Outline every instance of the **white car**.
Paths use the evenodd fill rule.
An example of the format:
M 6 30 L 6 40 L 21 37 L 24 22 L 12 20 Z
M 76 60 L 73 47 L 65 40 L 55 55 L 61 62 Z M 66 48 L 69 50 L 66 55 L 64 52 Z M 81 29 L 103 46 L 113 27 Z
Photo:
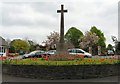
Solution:
M 92 55 L 89 53 L 81 49 L 77 48 L 72 48 L 74 49 L 68 49 L 68 53 L 71 54 L 75 54 L 82 55 L 87 58 L 92 58 Z
M 114 55 L 114 54 L 113 50 L 108 50 L 107 54 L 110 55 Z

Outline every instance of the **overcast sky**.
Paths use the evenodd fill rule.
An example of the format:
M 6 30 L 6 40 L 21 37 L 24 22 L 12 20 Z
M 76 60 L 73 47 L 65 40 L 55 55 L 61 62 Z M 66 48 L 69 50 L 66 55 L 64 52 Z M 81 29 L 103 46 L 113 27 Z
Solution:
M 60 5 L 63 4 L 64 4 L 64 8 L 68 10 L 68 13 L 65 13 L 65 34 L 70 27 L 75 27 L 82 31 L 83 33 L 89 30 L 92 26 L 96 26 L 99 29 L 104 32 L 106 39 L 106 43 L 109 44 L 109 43 L 114 44 L 112 41 L 111 36 L 118 36 L 118 2 L 119 0 L 76 0 L 59 0 L 52 2 L 54 1 L 48 0 L 43 0 L 39 1 L 35 0 L 34 1 L 32 0 L 28 2 L 28 0 L 19 0 L 17 1 L 13 0 L 9 0 L 9 2 L 6 0 L 5 0 L 0 3 L 0 13 L 2 19 L 0 21 L 0 36 L 1 36 L 6 39 L 10 39 L 12 40 L 17 38 L 21 38 L 22 39 L 27 38 L 37 42 L 41 44 L 43 42 L 42 41 L 46 40 L 46 36 L 50 34 L 50 32 L 56 31 L 59 32 L 60 22 L 60 14 L 57 13 L 57 10 L 60 9 Z

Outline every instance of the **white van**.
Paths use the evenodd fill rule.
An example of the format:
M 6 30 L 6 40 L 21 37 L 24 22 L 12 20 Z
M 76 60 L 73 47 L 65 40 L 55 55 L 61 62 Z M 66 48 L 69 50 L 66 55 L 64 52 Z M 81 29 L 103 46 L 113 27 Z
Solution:
M 72 48 L 74 49 L 68 49 L 68 53 L 71 54 L 77 54 L 84 55 L 84 57 L 88 58 L 92 58 L 92 55 L 89 53 L 81 49 L 77 48 Z

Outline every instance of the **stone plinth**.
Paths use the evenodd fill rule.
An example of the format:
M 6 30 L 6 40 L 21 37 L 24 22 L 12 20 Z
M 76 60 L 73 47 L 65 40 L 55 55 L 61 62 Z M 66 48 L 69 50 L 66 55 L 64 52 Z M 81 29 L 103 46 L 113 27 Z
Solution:
M 56 51 L 57 49 L 57 54 L 62 53 L 66 53 L 67 51 L 67 47 L 66 43 L 59 43 L 58 42 L 57 47 Z

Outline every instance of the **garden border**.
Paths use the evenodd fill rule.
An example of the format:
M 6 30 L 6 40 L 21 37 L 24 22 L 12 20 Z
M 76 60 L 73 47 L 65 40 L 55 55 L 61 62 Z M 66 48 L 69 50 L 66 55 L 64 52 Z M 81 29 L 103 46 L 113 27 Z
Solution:
M 3 74 L 7 74 L 10 75 L 23 77 L 34 78 L 46 80 L 67 80 L 65 79 L 70 80 L 68 79 L 72 80 L 81 79 L 98 78 L 112 76 L 118 76 L 120 74 L 119 71 L 119 66 L 120 64 L 99 64 L 95 65 L 97 64 L 81 65 L 20 65 L 10 64 L 12 65 L 8 64 L 2 64 L 2 68 Z

